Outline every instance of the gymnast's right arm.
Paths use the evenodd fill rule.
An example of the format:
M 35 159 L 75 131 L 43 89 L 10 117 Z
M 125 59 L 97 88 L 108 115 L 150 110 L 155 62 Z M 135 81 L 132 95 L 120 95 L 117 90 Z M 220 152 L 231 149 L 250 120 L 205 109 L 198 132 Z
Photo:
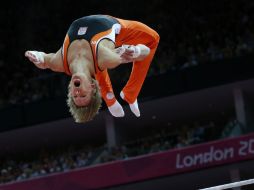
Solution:
M 62 61 L 61 49 L 60 49 L 55 53 L 48 53 L 48 54 L 43 52 L 37 51 L 27 51 L 25 52 L 25 56 L 32 62 L 33 62 L 35 66 L 41 69 L 51 69 L 52 71 L 59 72 L 64 72 L 63 59 Z

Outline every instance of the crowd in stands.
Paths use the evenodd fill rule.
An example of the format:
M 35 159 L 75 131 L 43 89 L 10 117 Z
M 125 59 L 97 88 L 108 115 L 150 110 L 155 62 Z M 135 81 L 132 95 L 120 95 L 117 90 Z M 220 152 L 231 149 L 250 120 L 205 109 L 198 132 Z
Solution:
M 4 88 L 2 88 L 0 96 L 0 108 L 12 104 L 20 104 L 64 94 L 69 78 L 58 73 L 53 74 L 49 71 L 42 71 L 36 68 L 24 58 L 24 51 L 28 49 L 35 49 L 50 52 L 56 51 L 61 45 L 69 24 L 78 17 L 89 14 L 97 14 L 98 12 L 124 18 L 139 20 L 152 27 L 160 34 L 161 38 L 157 53 L 149 71 L 149 76 L 156 75 L 172 70 L 179 70 L 202 64 L 209 62 L 215 62 L 219 60 L 230 59 L 248 54 L 253 54 L 254 48 L 254 2 L 250 0 L 243 1 L 217 0 L 208 2 L 200 0 L 194 2 L 190 0 L 182 1 L 173 1 L 167 4 L 162 0 L 153 0 L 148 3 L 138 2 L 134 1 L 137 8 L 130 11 L 122 7 L 128 6 L 128 2 L 122 2 L 120 7 L 117 1 L 103 2 L 96 6 L 96 13 L 94 11 L 95 2 L 86 3 L 87 12 L 79 8 L 81 2 L 73 4 L 70 0 L 60 4 L 68 4 L 61 8 L 57 2 L 53 3 L 27 1 L 21 5 L 14 2 L 12 6 L 2 7 L 0 12 L 2 16 L 0 20 L 3 24 L 0 30 L 1 36 L 15 36 L 15 38 L 6 38 L 1 41 L 0 46 L 1 57 L 0 58 L 0 67 L 1 73 L 0 80 L 4 82 Z M 129 71 L 121 74 L 111 71 L 112 78 L 118 80 L 126 80 Z M 72 6 L 74 10 L 71 15 L 66 7 Z M 56 80 L 60 81 L 52 88 L 51 82 Z M 23 14 L 26 19 L 20 18 L 16 14 Z M 9 8 L 19 6 L 19 11 Z M 45 12 L 40 9 L 43 5 Z M 51 20 L 51 14 L 55 15 Z M 49 15 L 52 10 L 56 11 Z M 69 14 L 64 14 L 66 10 Z M 16 23 L 16 25 L 11 25 L 11 23 Z
M 132 141 L 125 143 L 121 146 L 115 147 L 109 149 L 105 149 L 105 150 L 101 156 L 98 161 L 100 163 L 112 161 L 117 160 L 127 159 L 131 157 L 153 153 L 160 152 L 176 148 L 181 148 L 192 145 L 202 143 L 209 140 L 214 140 L 218 138 L 222 128 L 219 124 L 215 124 L 214 122 L 210 122 L 205 124 L 200 123 L 196 122 L 192 125 L 182 125 L 176 128 L 174 126 L 172 131 L 172 126 L 164 128 L 158 131 L 151 131 L 149 136 L 144 137 L 136 139 Z
M 254 3 L 250 1 L 234 1 L 224 0 L 222 1 L 211 1 L 207 2 L 203 1 L 184 1 L 184 4 L 181 0 L 170 6 L 167 14 L 160 12 L 156 17 L 155 23 L 159 21 L 160 25 L 157 27 L 164 37 L 160 44 L 160 54 L 158 58 L 163 57 L 167 63 L 165 64 L 157 64 L 163 68 L 159 68 L 162 72 L 166 69 L 180 69 L 208 62 L 215 62 L 219 60 L 227 59 L 245 55 L 253 51 L 254 46 L 254 26 L 253 24 L 254 16 L 253 12 L 254 8 Z
M 167 127 L 163 127 L 155 131 L 154 129 L 150 129 L 145 136 L 124 142 L 117 146 L 108 148 L 106 144 L 102 145 L 73 145 L 68 148 L 61 148 L 50 150 L 43 149 L 38 156 L 38 153 L 31 154 L 19 157 L 16 156 L 12 157 L 6 157 L 0 160 L 0 183 L 5 183 L 24 180 L 56 173 L 69 171 L 78 168 L 119 160 L 126 160 L 141 155 L 147 155 L 153 153 L 166 151 L 186 147 L 195 144 L 203 143 L 209 141 L 219 139 L 224 135 L 223 138 L 226 138 L 225 131 L 229 131 L 228 126 L 231 126 L 231 132 L 232 130 L 232 126 L 237 126 L 237 122 L 235 120 L 231 120 L 226 123 L 222 122 L 215 122 L 211 121 L 206 123 L 196 122 L 192 124 L 185 124 L 178 127 L 174 127 L 170 125 Z
M 60 149 L 56 152 L 53 153 L 48 151 L 41 151 L 40 156 L 36 158 L 32 157 L 26 158 L 26 161 L 19 161 L 5 158 L 5 160 L 1 160 L 0 169 L 1 167 L 0 179 L 0 183 L 15 181 L 19 181 L 40 176 L 44 176 L 52 173 L 68 171 L 72 169 L 86 166 L 87 163 L 92 153 L 91 147 L 83 147 L 78 149 L 76 148 L 69 147 L 69 150 L 64 151 Z
M 171 71 L 177 71 L 199 65 L 243 56 L 254 53 L 254 2 L 250 0 L 241 1 L 223 0 L 205 1 L 199 0 L 195 1 L 185 0 L 171 1 L 167 4 L 162 0 L 152 0 L 147 3 L 140 1 L 135 1 L 136 9 L 128 10 L 128 1 L 121 1 L 121 6 L 114 0 L 105 6 L 104 2 L 100 2 L 100 7 L 96 6 L 103 13 L 119 17 L 137 20 L 141 21 L 155 29 L 162 37 L 156 54 L 148 74 L 150 76 L 161 74 Z M 10 105 L 22 104 L 47 98 L 51 98 L 65 95 L 68 82 L 68 76 L 46 70 L 39 70 L 27 61 L 24 57 L 24 51 L 28 49 L 35 49 L 50 52 L 55 51 L 60 47 L 68 27 L 72 20 L 88 14 L 97 14 L 90 10 L 95 8 L 95 2 L 85 2 L 87 10 L 80 10 L 80 3 L 72 5 L 72 1 L 60 2 L 65 5 L 64 10 L 59 6 L 59 2 L 39 2 L 35 3 L 31 0 L 20 4 L 18 10 L 8 8 L 16 5 L 9 6 L 3 5 L 0 10 L 0 20 L 2 24 L 0 31 L 1 36 L 11 36 L 0 41 L 0 68 L 1 72 L 0 79 L 4 85 L 0 94 L 0 108 Z M 8 158 L 0 160 L 0 183 L 13 182 L 53 173 L 67 171 L 89 165 L 130 158 L 136 156 L 183 147 L 236 134 L 240 131 L 239 124 L 232 120 L 223 131 L 217 131 L 216 124 L 212 122 L 202 128 L 198 123 L 196 127 L 184 126 L 175 131 L 165 129 L 153 135 L 133 140 L 108 150 L 104 146 L 92 147 L 72 148 L 67 151 L 59 151 L 59 153 L 49 153 L 44 151 L 39 158 L 19 160 Z M 128 72 L 120 75 L 112 71 L 112 79 L 123 80 L 128 77 Z M 70 6 L 75 10 L 70 15 Z

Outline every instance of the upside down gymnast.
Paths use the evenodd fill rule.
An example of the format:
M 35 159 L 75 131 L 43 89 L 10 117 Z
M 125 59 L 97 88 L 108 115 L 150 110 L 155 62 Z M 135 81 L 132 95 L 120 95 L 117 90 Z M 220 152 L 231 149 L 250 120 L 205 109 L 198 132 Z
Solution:
M 25 56 L 37 67 L 41 69 L 51 69 L 52 71 L 65 73 L 71 77 L 68 89 L 68 95 L 67 102 L 71 114 L 76 122 L 86 122 L 93 119 L 100 109 L 103 98 L 111 114 L 116 117 L 124 117 L 124 111 L 122 107 L 115 97 L 107 69 L 112 69 L 122 64 L 132 63 L 132 70 L 129 78 L 126 84 L 120 93 L 120 97 L 128 103 L 132 112 L 139 118 L 140 114 L 137 98 L 139 94 L 147 74 L 148 69 L 156 51 L 160 38 L 156 31 L 141 22 L 121 19 L 107 15 L 90 15 L 75 20 L 70 26 L 65 37 L 63 44 L 59 50 L 55 53 L 46 53 L 41 51 L 29 50 L 25 52 Z

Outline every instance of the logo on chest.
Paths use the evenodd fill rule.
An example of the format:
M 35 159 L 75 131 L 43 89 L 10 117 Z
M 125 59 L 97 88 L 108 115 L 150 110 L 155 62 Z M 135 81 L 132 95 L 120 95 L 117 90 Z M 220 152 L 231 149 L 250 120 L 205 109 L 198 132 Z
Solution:
M 88 27 L 80 27 L 78 31 L 78 35 L 82 35 L 86 34 L 87 30 Z

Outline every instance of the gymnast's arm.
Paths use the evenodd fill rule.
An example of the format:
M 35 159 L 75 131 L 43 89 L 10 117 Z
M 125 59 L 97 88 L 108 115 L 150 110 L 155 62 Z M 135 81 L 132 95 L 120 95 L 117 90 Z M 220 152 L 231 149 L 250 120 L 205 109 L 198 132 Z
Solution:
M 33 62 L 35 66 L 41 69 L 51 69 L 52 71 L 59 72 L 64 72 L 63 60 L 62 57 L 61 53 L 61 49 L 60 49 L 55 53 L 46 53 L 38 51 L 27 51 L 25 52 L 25 56 L 32 62 Z

